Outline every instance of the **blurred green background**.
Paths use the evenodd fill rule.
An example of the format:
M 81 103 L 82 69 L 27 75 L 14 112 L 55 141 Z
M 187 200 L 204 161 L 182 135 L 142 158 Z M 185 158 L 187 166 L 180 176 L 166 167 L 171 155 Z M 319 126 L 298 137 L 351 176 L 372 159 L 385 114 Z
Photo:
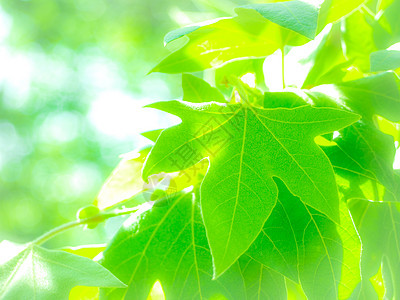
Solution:
M 76 211 L 81 207 L 93 202 L 102 184 L 119 161 L 119 155 L 143 145 L 144 140 L 138 136 L 139 132 L 167 126 L 171 121 L 153 111 L 140 108 L 145 104 L 159 100 L 167 100 L 180 97 L 180 76 L 153 74 L 146 76 L 147 72 L 169 52 L 163 46 L 163 37 L 168 31 L 188 24 L 213 18 L 232 15 L 233 7 L 250 1 L 200 0 L 149 1 L 129 0 L 2 0 L 0 4 L 0 240 L 6 239 L 17 242 L 27 242 L 50 229 L 75 218 Z M 103 242 L 109 234 L 103 225 L 91 232 L 82 232 L 80 228 L 62 235 L 52 242 L 54 246 L 77 245 L 83 243 Z

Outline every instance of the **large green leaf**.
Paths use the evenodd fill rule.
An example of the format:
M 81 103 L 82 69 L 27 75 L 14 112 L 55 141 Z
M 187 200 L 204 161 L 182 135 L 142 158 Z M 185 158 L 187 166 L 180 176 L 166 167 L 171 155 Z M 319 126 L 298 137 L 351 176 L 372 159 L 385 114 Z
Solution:
M 122 288 L 126 286 L 106 269 L 97 263 L 87 258 L 75 255 L 62 251 L 48 250 L 33 244 L 29 244 L 22 251 L 6 262 L 0 265 L 0 299 L 67 299 L 70 290 L 75 286 L 93 286 Z
M 307 106 L 291 109 L 262 109 L 242 104 L 228 105 L 209 103 L 198 105 L 175 101 L 155 103 L 149 106 L 179 116 L 183 123 L 163 131 L 148 157 L 143 172 L 144 178 L 159 172 L 173 172 L 190 166 L 207 156 L 211 164 L 201 186 L 201 198 L 202 212 L 209 242 L 214 261 L 215 276 L 219 276 L 244 253 L 257 236 L 276 203 L 277 189 L 272 177 L 276 176 L 282 179 L 293 193 L 299 196 L 306 203 L 335 221 L 339 221 L 338 197 L 332 167 L 320 148 L 313 141 L 314 137 L 339 129 L 356 121 L 358 116 L 351 113 L 329 108 L 314 108 Z
M 324 215 L 307 205 L 297 197 L 293 196 L 282 182 L 277 182 L 279 187 L 279 196 L 277 205 L 264 226 L 262 232 L 247 253 L 254 259 L 297 282 L 301 282 L 303 290 L 309 299 L 347 299 L 360 280 L 360 269 L 359 264 L 361 252 L 360 242 L 345 203 L 341 202 L 341 225 L 337 225 Z
M 169 55 L 156 66 L 152 71 L 157 72 L 171 73 L 192 72 L 214 67 L 219 67 L 230 61 L 247 58 L 265 57 L 286 45 L 302 45 L 310 40 L 299 32 L 311 36 L 312 27 L 316 25 L 317 11 L 313 6 L 295 1 L 290 1 L 291 5 L 276 3 L 257 5 L 257 11 L 250 8 L 236 8 L 236 17 L 222 19 L 211 24 L 190 30 L 171 35 L 177 37 L 181 36 L 181 33 L 185 33 L 189 40 L 183 47 Z M 302 15 L 301 23 L 296 15 L 290 13 L 289 8 L 296 6 L 296 13 Z M 283 27 L 277 24 L 291 27 L 291 29 Z M 266 17 L 272 18 L 273 22 L 269 21 Z M 295 27 L 297 32 L 290 30 Z
M 362 263 L 362 268 L 363 280 L 360 294 L 370 297 L 366 299 L 377 299 L 377 295 L 372 287 L 369 279 L 377 273 L 382 263 L 384 256 L 390 264 L 385 266 L 389 268 L 388 277 L 384 278 L 386 290 L 385 299 L 396 299 L 400 297 L 400 287 L 398 283 L 400 282 L 400 207 L 399 202 L 373 202 L 365 200 L 354 199 L 349 201 L 349 205 L 352 216 L 360 234 L 363 246 Z M 389 287 L 393 288 L 390 291 Z
M 223 296 L 229 299 L 246 299 L 243 278 L 237 263 L 222 276 L 216 280 L 212 280 L 212 259 L 208 245 L 198 203 L 194 200 L 194 194 L 179 194 L 166 201 L 157 203 L 148 211 L 137 217 L 131 217 L 122 227 L 104 252 L 103 264 L 128 284 L 127 289 L 107 289 L 102 292 L 103 298 L 110 299 L 146 299 L 155 281 L 160 280 L 167 299 L 211 299 L 212 297 Z

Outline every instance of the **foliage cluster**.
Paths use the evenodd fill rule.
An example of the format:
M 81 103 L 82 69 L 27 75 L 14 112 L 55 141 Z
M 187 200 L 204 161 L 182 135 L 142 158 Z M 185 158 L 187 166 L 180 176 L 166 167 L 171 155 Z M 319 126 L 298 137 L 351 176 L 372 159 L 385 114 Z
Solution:
M 62 299 L 69 295 L 71 299 L 147 299 L 156 282 L 160 283 L 167 299 L 400 299 L 400 171 L 394 168 L 395 153 L 400 141 L 400 48 L 396 45 L 400 40 L 400 0 L 350 1 L 328 0 L 315 3 L 293 0 L 241 6 L 235 9 L 235 16 L 175 30 L 166 35 L 165 44 L 172 52 L 154 68 L 153 72 L 182 73 L 183 100 L 157 102 L 148 106 L 179 117 L 180 123 L 169 128 L 143 133 L 153 143 L 137 152 L 126 154 L 101 190 L 94 204 L 80 210 L 76 220 L 52 231 L 26 245 L 0 243 L 0 252 L 9 253 L 0 264 L 0 299 Z M 132 214 L 106 246 L 85 246 L 60 250 L 47 250 L 40 245 L 67 229 L 81 224 L 91 229 L 108 218 Z

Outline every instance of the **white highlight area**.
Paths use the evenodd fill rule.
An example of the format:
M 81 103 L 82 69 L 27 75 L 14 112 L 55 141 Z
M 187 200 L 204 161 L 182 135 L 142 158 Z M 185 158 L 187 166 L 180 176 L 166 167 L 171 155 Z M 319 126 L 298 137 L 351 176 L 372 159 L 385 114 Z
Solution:
M 148 99 L 137 99 L 131 94 L 118 90 L 109 90 L 100 93 L 96 99 L 92 103 L 88 115 L 90 122 L 102 133 L 108 135 L 116 139 L 123 140 L 130 138 L 137 138 L 139 133 L 146 131 L 168 127 L 179 122 L 179 119 L 168 114 L 160 112 L 154 109 L 142 107 L 155 101 Z
M 394 161 L 393 166 L 393 168 L 397 170 L 400 169 L 400 148 L 398 147 L 397 147 L 397 151 L 396 152 Z M 395 145 L 397 146 L 399 145 Z
M 247 73 L 240 78 L 242 82 L 248 85 L 249 87 L 254 88 L 256 87 L 256 79 L 255 74 L 251 73 Z

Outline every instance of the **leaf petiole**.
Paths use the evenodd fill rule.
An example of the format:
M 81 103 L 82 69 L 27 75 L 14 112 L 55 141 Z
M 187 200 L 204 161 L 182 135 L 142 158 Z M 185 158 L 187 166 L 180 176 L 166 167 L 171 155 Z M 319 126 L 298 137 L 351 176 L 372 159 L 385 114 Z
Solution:
M 136 207 L 130 208 L 118 209 L 111 212 L 101 212 L 91 217 L 83 219 L 80 219 L 66 223 L 47 232 L 33 241 L 32 242 L 33 244 L 40 245 L 57 235 L 65 231 L 80 225 L 86 225 L 92 223 L 100 223 L 110 218 L 124 215 L 131 214 L 137 212 L 144 206 L 142 205 Z M 152 203 L 144 203 L 150 207 Z

